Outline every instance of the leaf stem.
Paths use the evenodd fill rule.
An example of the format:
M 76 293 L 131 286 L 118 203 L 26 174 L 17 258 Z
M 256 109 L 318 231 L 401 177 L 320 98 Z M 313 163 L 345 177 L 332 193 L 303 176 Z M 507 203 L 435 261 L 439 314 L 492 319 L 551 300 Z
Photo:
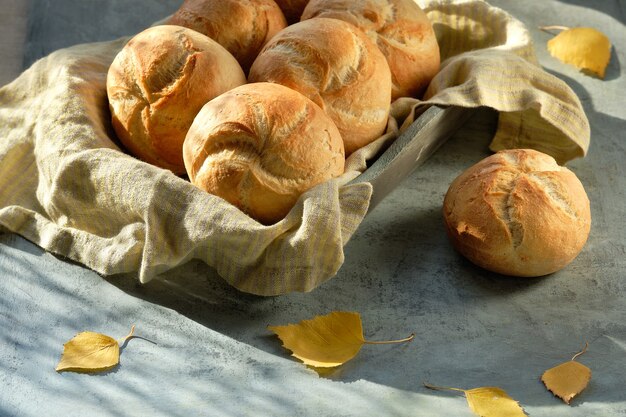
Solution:
M 364 340 L 365 345 L 366 344 L 394 344 L 406 342 L 410 341 L 414 339 L 415 335 L 413 332 L 411 335 L 405 338 L 396 340 L 382 341 L 372 341 Z
M 543 31 L 558 30 L 563 31 L 568 30 L 571 28 L 564 26 L 556 25 L 553 25 L 549 26 L 540 26 L 539 29 Z
M 135 325 L 132 325 L 131 329 L 128 335 L 123 338 L 122 339 L 122 343 L 126 341 L 130 338 L 133 337 L 135 329 Z
M 465 393 L 465 390 L 459 388 L 447 387 L 443 387 L 429 384 L 425 382 L 423 384 L 426 388 L 434 390 L 449 390 L 454 391 L 461 392 Z
M 583 350 L 574 355 L 571 360 L 573 361 L 579 356 L 583 354 L 587 351 L 588 347 L 588 342 L 585 342 L 585 346 L 584 346 Z

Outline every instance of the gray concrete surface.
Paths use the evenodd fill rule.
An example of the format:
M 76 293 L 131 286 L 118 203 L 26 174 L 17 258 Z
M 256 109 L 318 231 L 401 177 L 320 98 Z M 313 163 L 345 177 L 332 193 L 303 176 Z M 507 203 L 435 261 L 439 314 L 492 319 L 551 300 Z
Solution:
M 6 84 L 14 79 L 21 73 L 23 66 L 23 48 L 27 35 L 27 28 L 30 0 L 0 0 L 0 35 L 0 86 Z
M 346 261 L 338 275 L 311 293 L 264 298 L 239 293 L 226 285 L 213 270 L 198 262 L 189 263 L 142 287 L 131 274 L 104 278 L 84 268 L 54 257 L 16 235 L 0 233 L 0 412 L 0 416 L 160 415 L 165 416 L 472 416 L 461 396 L 424 389 L 422 383 L 469 388 L 488 385 L 500 386 L 521 403 L 529 416 L 626 416 L 626 227 L 623 221 L 626 189 L 625 154 L 626 125 L 624 61 L 626 48 L 623 1 L 533 1 L 495 0 L 491 2 L 509 11 L 530 27 L 542 66 L 567 82 L 579 94 L 592 125 L 592 144 L 588 157 L 569 163 L 585 186 L 592 204 L 593 223 L 589 241 L 580 256 L 563 271 L 539 279 L 510 279 L 478 269 L 454 252 L 445 236 L 439 210 L 449 182 L 465 168 L 488 154 L 486 147 L 496 122 L 491 111 L 480 111 L 462 130 L 370 213 L 346 248 Z M 80 42 L 109 39 L 129 33 L 176 8 L 177 1 L 35 0 L 25 52 L 26 64 L 60 47 Z M 266 328 L 266 324 L 286 324 L 334 310 L 360 311 L 367 339 L 401 338 L 415 331 L 415 340 L 403 346 L 365 346 L 355 359 L 321 377 L 294 360 Z M 615 45 L 605 81 L 590 78 L 550 57 L 543 47 L 550 36 L 535 28 L 547 24 L 595 26 L 607 33 Z M 122 351 L 121 366 L 100 376 L 54 372 L 64 342 L 81 330 L 93 330 L 122 338 L 135 323 L 137 334 L 150 340 L 132 339 Z M 570 358 L 588 340 L 590 350 L 578 360 L 594 371 L 590 386 L 568 407 L 553 397 L 538 380 L 544 370 Z

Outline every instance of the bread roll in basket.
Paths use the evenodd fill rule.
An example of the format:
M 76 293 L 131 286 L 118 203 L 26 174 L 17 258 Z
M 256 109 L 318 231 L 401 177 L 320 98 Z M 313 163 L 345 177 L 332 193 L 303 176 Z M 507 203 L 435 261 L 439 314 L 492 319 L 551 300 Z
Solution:
M 344 141 L 346 156 L 381 136 L 387 125 L 391 99 L 391 74 L 386 60 L 375 44 L 359 29 L 353 25 L 336 19 L 317 18 L 300 22 L 284 29 L 268 42 L 252 65 L 248 80 L 252 82 L 271 82 L 284 85 L 303 94 L 322 108 L 336 124 Z
M 159 25 L 147 29 L 133 37 L 117 55 L 108 70 L 106 82 L 107 94 L 112 117 L 112 124 L 119 139 L 132 154 L 151 164 L 168 169 L 177 174 L 185 174 L 182 154 L 182 145 L 186 134 L 195 116 L 205 103 L 220 94 L 246 82 L 245 76 L 240 66 L 230 53 L 215 41 L 193 30 L 173 25 Z
M 191 182 L 203 190 L 223 198 L 262 223 L 274 223 L 285 217 L 302 193 L 320 183 L 343 174 L 345 158 L 343 143 L 338 130 L 330 118 L 314 103 L 300 93 L 278 84 L 266 83 L 253 83 L 238 87 L 220 96 L 206 104 L 195 119 L 186 137 L 183 148 L 184 161 Z
M 411 97 L 420 98 L 439 69 L 440 61 L 440 51 L 433 27 L 426 14 L 413 0 L 310 0 L 301 15 L 302 20 L 324 17 L 343 20 L 354 25 L 364 31 L 383 53 L 390 67 L 392 78 L 392 100 L 402 97 Z

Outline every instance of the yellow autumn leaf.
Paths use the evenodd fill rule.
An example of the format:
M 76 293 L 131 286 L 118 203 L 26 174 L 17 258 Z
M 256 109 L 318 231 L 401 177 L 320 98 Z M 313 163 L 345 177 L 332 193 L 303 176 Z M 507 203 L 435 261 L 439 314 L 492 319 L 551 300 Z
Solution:
M 64 350 L 60 361 L 56 368 L 56 371 L 63 371 L 84 372 L 88 373 L 93 372 L 101 372 L 114 368 L 119 362 L 119 358 L 120 354 L 118 341 L 106 335 L 93 332 L 88 331 L 81 332 L 64 344 Z M 132 326 L 130 333 L 122 340 L 124 341 L 132 336 L 134 332 L 134 326 Z
M 542 29 L 565 29 L 547 43 L 548 50 L 552 56 L 564 62 L 575 66 L 585 72 L 594 74 L 601 78 L 604 78 L 606 68 L 609 64 L 611 52 L 611 44 L 606 35 L 596 29 L 587 27 L 569 28 L 555 26 L 551 27 L 545 27 Z
M 522 417 L 527 416 L 516 400 L 512 399 L 503 389 L 496 387 L 481 387 L 464 391 L 470 409 L 478 415 L 482 417 Z
M 359 314 L 354 312 L 333 312 L 324 316 L 317 316 L 309 320 L 304 320 L 296 324 L 291 324 L 283 326 L 267 326 L 272 331 L 282 340 L 284 347 L 292 351 L 294 356 L 307 365 L 319 368 L 327 368 L 339 366 L 356 356 L 364 344 L 384 344 L 405 342 L 414 339 L 414 334 L 404 339 L 398 340 L 377 342 L 364 340 L 361 318 Z
M 468 403 L 469 408 L 477 415 L 483 417 L 527 417 L 519 403 L 512 398 L 502 389 L 498 387 L 482 387 L 466 390 L 455 388 L 433 386 L 429 384 L 424 384 L 428 389 L 443 390 L 449 390 L 463 392 Z
M 562 399 L 565 403 L 569 404 L 572 399 L 586 388 L 591 378 L 591 370 L 586 366 L 575 361 L 576 357 L 586 352 L 587 344 L 584 349 L 578 353 L 570 360 L 545 371 L 541 378 L 547 389 L 551 391 L 556 396 Z

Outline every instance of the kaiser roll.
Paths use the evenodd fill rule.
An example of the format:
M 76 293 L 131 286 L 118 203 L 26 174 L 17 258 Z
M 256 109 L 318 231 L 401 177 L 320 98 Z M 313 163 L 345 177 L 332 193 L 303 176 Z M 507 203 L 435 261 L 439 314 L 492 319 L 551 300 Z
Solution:
M 223 46 L 235 57 L 246 72 L 265 43 L 286 26 L 285 18 L 277 4 L 272 0 L 185 0 L 178 10 L 173 15 L 167 23 L 187 27 L 209 36 Z
M 492 271 L 507 275 L 532 277 L 546 275 L 561 269 L 571 262 L 581 251 L 588 237 L 590 229 L 590 204 L 582 184 L 571 170 L 558 165 L 552 157 L 534 150 L 519 149 L 498 152 L 469 168 L 453 181 L 444 199 L 443 212 L 447 233 L 457 250 L 475 264 Z
M 440 64 L 439 46 L 432 26 L 423 10 L 412 0 L 310 0 L 301 16 L 302 20 L 318 17 L 324 17 L 340 19 L 361 28 L 376 44 L 386 58 L 390 68 L 392 77 L 392 99 L 406 96 L 411 97 L 420 97 L 434 76 L 438 72 Z
M 145 161 L 180 174 L 185 172 L 182 154 L 182 145 L 188 129 L 197 113 L 207 101 L 222 93 L 246 82 L 245 75 L 236 60 L 222 46 L 205 36 L 192 30 L 176 26 L 164 25 L 150 28 L 133 37 L 117 55 L 109 68 L 106 84 L 113 126 L 120 140 L 132 154 Z
M 245 84 L 223 94 L 205 105 L 195 119 L 187 135 L 183 148 L 185 164 L 191 182 L 199 188 L 223 198 L 262 223 L 269 224 L 280 220 L 287 214 L 302 193 L 315 185 L 342 174 L 344 169 L 344 149 L 340 134 L 330 118 L 314 103 L 299 93 L 281 85 L 267 83 Z
M 387 62 L 374 43 L 358 28 L 348 23 L 335 19 L 318 18 L 304 21 L 290 26 L 278 33 L 263 49 L 253 64 L 248 78 L 252 82 L 271 82 L 284 85 L 300 92 L 324 109 L 336 124 L 344 140 L 346 155 L 376 139 L 384 132 L 389 114 L 391 91 L 391 76 Z

